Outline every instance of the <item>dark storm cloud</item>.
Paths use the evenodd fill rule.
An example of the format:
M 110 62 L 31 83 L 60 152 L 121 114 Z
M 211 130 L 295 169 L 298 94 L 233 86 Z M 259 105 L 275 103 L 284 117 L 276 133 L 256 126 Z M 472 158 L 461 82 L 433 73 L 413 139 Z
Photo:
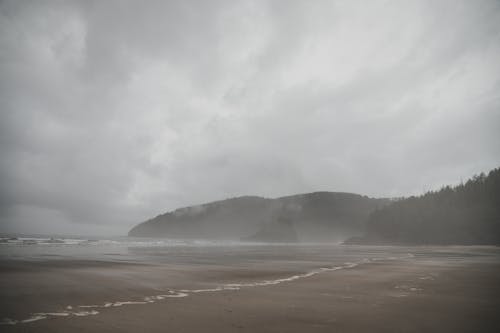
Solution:
M 0 123 L 1 231 L 98 233 L 125 232 L 130 225 L 156 214 L 180 206 L 245 194 L 273 196 L 318 190 L 346 191 L 378 196 L 397 196 L 422 192 L 500 165 L 500 62 L 500 4 L 495 1 L 340 2 L 330 1 L 136 1 L 29 2 L 5 1 L 0 4 Z

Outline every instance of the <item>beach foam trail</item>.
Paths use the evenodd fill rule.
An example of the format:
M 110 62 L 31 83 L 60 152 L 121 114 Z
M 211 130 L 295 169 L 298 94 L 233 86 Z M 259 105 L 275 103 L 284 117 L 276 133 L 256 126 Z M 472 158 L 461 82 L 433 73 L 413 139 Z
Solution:
M 86 246 L 84 247 L 95 246 L 132 247 L 142 248 L 159 247 L 181 247 L 185 246 L 196 247 L 247 246 L 264 245 L 267 243 L 253 242 L 232 241 L 226 240 L 222 241 L 218 240 L 213 240 L 195 239 L 191 240 L 175 239 L 152 239 L 148 240 L 140 239 L 121 238 L 111 239 L 98 239 L 76 238 L 54 237 L 50 238 L 46 237 L 37 237 L 0 237 L 0 246 L 10 246 L 37 247 L 42 246 L 46 247 L 73 246 Z M 281 245 L 287 245 L 285 243 Z
M 75 306 L 76 308 L 87 309 L 92 309 L 88 311 L 73 311 L 75 307 L 68 305 L 64 311 L 58 312 L 34 313 L 28 318 L 21 320 L 17 320 L 6 318 L 0 321 L 0 325 L 12 325 L 28 323 L 50 318 L 61 317 L 75 317 L 92 316 L 100 313 L 94 309 L 118 307 L 130 305 L 140 305 L 149 304 L 164 300 L 167 298 L 180 298 L 187 297 L 191 294 L 225 291 L 236 291 L 244 288 L 259 287 L 277 285 L 282 283 L 291 282 L 301 279 L 311 277 L 318 274 L 340 270 L 353 268 L 359 265 L 384 260 L 395 260 L 412 258 L 415 256 L 409 253 L 405 256 L 399 257 L 366 258 L 358 262 L 347 262 L 342 265 L 330 267 L 323 267 L 304 273 L 283 278 L 253 282 L 235 283 L 222 284 L 222 285 L 214 288 L 200 289 L 192 289 L 170 290 L 163 294 L 146 296 L 141 300 L 106 302 L 104 304 L 84 305 Z

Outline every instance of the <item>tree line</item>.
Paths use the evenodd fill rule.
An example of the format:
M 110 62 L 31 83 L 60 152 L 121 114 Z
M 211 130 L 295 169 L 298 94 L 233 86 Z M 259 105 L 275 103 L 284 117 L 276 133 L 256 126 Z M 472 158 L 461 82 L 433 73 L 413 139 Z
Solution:
M 457 186 L 446 186 L 437 191 L 430 191 L 420 196 L 414 196 L 395 201 L 391 204 L 375 210 L 368 218 L 366 235 L 354 242 L 374 243 L 429 244 L 500 244 L 500 168 L 496 168 L 487 174 L 482 173 Z

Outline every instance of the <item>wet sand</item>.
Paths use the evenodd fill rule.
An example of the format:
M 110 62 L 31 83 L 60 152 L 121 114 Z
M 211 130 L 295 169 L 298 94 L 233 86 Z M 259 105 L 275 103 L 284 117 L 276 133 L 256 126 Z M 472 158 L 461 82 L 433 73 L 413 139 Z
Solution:
M 363 263 L 355 267 L 329 271 L 277 284 L 201 293 L 191 293 L 186 297 L 168 298 L 151 303 L 97 308 L 98 314 L 81 317 L 55 317 L 23 324 L 0 326 L 1 332 L 271 332 L 500 332 L 500 265 L 495 262 L 465 261 L 442 258 L 438 260 L 383 260 Z M 31 312 L 63 309 L 69 304 L 103 304 L 107 301 L 132 300 L 143 300 L 145 295 L 155 295 L 169 293 L 162 281 L 168 281 L 169 288 L 179 290 L 183 288 L 209 288 L 231 282 L 249 283 L 289 277 L 305 272 L 277 267 L 273 269 L 256 269 L 192 266 L 167 266 L 119 264 L 102 267 L 102 263 L 74 262 L 69 269 L 40 264 L 36 271 L 31 271 L 23 265 L 16 267 L 5 263 L 2 267 L 2 314 L 15 318 L 22 318 Z M 27 283 L 30 276 L 39 280 Z

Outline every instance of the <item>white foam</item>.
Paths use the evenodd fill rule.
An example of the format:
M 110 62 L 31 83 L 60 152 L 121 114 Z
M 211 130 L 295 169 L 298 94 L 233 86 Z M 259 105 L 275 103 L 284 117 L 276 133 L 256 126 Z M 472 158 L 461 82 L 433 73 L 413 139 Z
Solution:
M 36 321 L 44 319 L 48 318 L 46 317 L 48 316 L 40 315 L 36 315 L 31 317 L 30 318 L 19 321 L 22 323 L 27 323 Z
M 133 305 L 142 304 L 146 304 L 149 302 L 143 301 L 124 301 L 120 302 L 116 302 L 111 306 L 117 307 L 125 305 Z
M 166 298 L 181 298 L 186 297 L 192 294 L 209 292 L 230 291 L 236 291 L 245 288 L 267 286 L 277 285 L 283 283 L 292 282 L 301 279 L 310 277 L 321 273 L 353 268 L 361 264 L 382 260 L 392 260 L 408 258 L 414 255 L 410 254 L 405 257 L 364 258 L 362 261 L 356 263 L 352 262 L 345 262 L 342 266 L 323 267 L 304 273 L 278 279 L 253 282 L 231 283 L 221 285 L 214 288 L 196 289 L 168 290 L 169 293 L 150 296 L 145 296 L 142 301 L 128 301 L 106 302 L 101 305 L 79 305 L 78 308 L 90 308 L 88 309 L 119 307 L 129 305 L 142 305 L 164 300 Z M 15 325 L 19 323 L 27 323 L 45 319 L 52 317 L 69 317 L 73 316 L 80 317 L 100 314 L 96 310 L 72 312 L 73 306 L 66 306 L 67 311 L 61 312 L 35 313 L 29 318 L 22 320 L 15 320 L 8 318 L 3 319 L 0 323 L 0 325 Z M 397 289 L 404 289 L 412 291 L 418 291 L 423 289 L 409 287 L 404 285 L 394 287 Z
M 82 316 L 86 316 L 95 315 L 99 314 L 99 312 L 95 310 L 91 310 L 93 311 L 86 311 L 74 312 L 70 314 L 72 315 L 82 317 Z
M 178 298 L 187 297 L 188 295 L 187 293 L 183 292 L 172 291 L 172 293 L 167 295 L 160 295 L 161 297 L 172 298 Z
M 420 280 L 434 280 L 434 277 L 432 276 L 426 276 L 422 277 L 419 277 Z
M 211 292 L 215 292 L 225 290 L 230 290 L 228 289 L 224 289 L 224 287 L 218 287 L 214 288 L 203 289 L 199 289 L 187 290 L 189 289 L 180 290 L 180 292 L 189 293 L 196 293 Z M 231 289 L 234 290 L 238 290 L 236 289 Z
M 50 316 L 61 317 L 69 316 L 71 314 L 67 312 L 51 312 L 49 313 L 38 313 L 34 315 Z
M 94 308 L 101 307 L 101 305 L 80 305 L 77 307 L 82 308 Z
M 423 289 L 418 287 L 406 285 L 399 285 L 394 287 L 396 288 L 394 289 L 398 289 L 408 291 L 415 292 L 419 291 L 423 291 Z

